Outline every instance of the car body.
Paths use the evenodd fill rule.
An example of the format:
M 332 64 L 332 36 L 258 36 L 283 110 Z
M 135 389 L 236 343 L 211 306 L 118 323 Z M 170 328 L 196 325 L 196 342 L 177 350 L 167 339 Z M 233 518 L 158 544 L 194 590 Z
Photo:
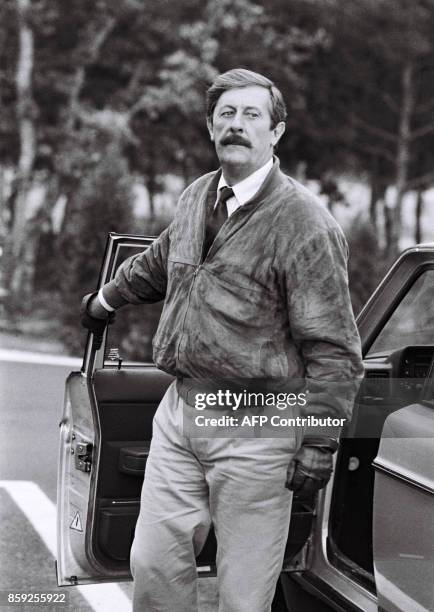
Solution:
M 352 421 L 343 432 L 332 479 L 324 490 L 313 500 L 294 500 L 288 542 L 273 610 L 348 610 L 400 612 L 427 612 L 434 609 L 434 593 L 431 587 L 434 567 L 434 243 L 409 248 L 400 257 L 365 306 L 358 319 L 366 373 L 355 403 Z M 162 305 L 123 306 L 98 349 L 91 333 L 88 337 L 81 371 L 71 373 L 66 383 L 65 404 L 61 423 L 58 493 L 58 540 L 57 579 L 60 586 L 110 581 L 130 580 L 129 553 L 140 504 L 140 491 L 152 434 L 152 420 L 159 401 L 173 378 L 152 364 L 151 343 Z M 121 261 L 151 244 L 153 237 L 110 234 L 102 265 L 98 287 L 112 279 Z M 197 561 L 200 576 L 215 572 L 215 538 L 212 531 Z

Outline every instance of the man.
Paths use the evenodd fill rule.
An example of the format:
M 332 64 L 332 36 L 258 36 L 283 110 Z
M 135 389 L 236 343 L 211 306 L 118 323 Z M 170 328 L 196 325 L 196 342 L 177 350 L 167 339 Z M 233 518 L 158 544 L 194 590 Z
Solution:
M 221 74 L 207 92 L 207 125 L 222 168 L 197 179 L 181 196 L 173 222 L 146 251 L 125 261 L 111 282 L 83 300 L 83 324 L 93 331 L 100 331 L 111 311 L 125 304 L 165 300 L 159 326 L 154 339 L 154 362 L 162 369 L 176 376 L 157 410 L 131 557 L 136 611 L 192 612 L 197 609 L 195 557 L 203 546 L 212 520 L 218 543 L 217 564 L 220 612 L 265 612 L 270 609 L 283 558 L 289 524 L 292 493 L 309 494 L 327 484 L 337 443 L 333 437 L 306 430 L 303 440 L 292 427 L 286 437 L 196 438 L 184 425 L 194 420 L 196 394 L 227 380 L 306 380 L 315 398 L 308 408 L 312 414 L 349 416 L 350 407 L 327 401 L 327 395 L 314 387 L 326 381 L 352 381 L 362 375 L 360 345 L 349 299 L 346 271 L 346 242 L 338 226 L 310 192 L 282 173 L 273 152 L 285 130 L 286 109 L 280 91 L 266 77 L 240 68 Z

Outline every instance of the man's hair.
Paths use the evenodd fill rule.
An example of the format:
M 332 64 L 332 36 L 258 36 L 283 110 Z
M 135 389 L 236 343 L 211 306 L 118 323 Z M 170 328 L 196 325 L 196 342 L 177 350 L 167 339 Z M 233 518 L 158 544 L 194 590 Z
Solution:
M 258 73 L 246 69 L 238 68 L 227 71 L 219 75 L 214 81 L 207 92 L 206 103 L 206 112 L 207 120 L 212 123 L 213 114 L 218 100 L 224 92 L 233 89 L 254 86 L 258 86 L 263 87 L 269 91 L 271 106 L 270 110 L 271 120 L 271 129 L 274 129 L 279 122 L 285 122 L 287 114 L 286 107 L 281 93 L 271 80 Z

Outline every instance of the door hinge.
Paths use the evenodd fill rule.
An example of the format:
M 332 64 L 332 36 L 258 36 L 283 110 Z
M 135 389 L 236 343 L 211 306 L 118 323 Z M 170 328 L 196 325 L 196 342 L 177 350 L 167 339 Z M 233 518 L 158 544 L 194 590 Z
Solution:
M 85 472 L 90 472 L 92 463 L 92 455 L 93 445 L 90 443 L 82 441 L 76 441 L 74 445 L 75 463 L 76 469 Z

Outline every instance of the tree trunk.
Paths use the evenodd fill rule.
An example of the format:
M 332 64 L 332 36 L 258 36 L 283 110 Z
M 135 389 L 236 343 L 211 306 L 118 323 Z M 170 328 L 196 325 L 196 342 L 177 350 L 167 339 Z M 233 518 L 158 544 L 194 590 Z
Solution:
M 9 199 L 6 195 L 7 183 L 6 175 L 6 171 L 4 166 L 0 164 L 0 230 L 2 233 L 6 231 L 6 228 L 10 227 L 11 221 L 11 212 L 8 207 Z
M 422 227 L 421 220 L 423 211 L 424 201 L 423 194 L 423 190 L 419 189 L 417 193 L 416 207 L 415 212 L 415 240 L 416 244 L 422 242 Z
M 13 295 L 21 292 L 21 302 L 29 291 L 28 283 L 24 280 L 28 275 L 28 256 L 24 253 L 26 245 L 26 219 L 28 199 L 32 181 L 32 175 L 36 153 L 35 110 L 32 91 L 32 79 L 34 60 L 34 38 L 30 20 L 31 6 L 31 0 L 16 0 L 18 22 L 19 48 L 16 75 L 17 105 L 17 114 L 20 142 L 20 154 L 18 164 L 16 180 L 16 195 L 14 203 L 13 220 L 10 239 L 11 243 L 12 265 L 12 272 L 10 286 Z
M 149 221 L 151 225 L 155 218 L 155 196 L 157 189 L 155 170 L 155 165 L 153 160 L 153 156 L 151 154 L 146 170 L 146 185 L 148 193 L 149 201 Z
M 402 222 L 401 216 L 403 198 L 407 189 L 407 185 L 409 172 L 410 154 L 411 122 L 411 117 L 414 110 L 415 103 L 414 86 L 413 80 L 414 74 L 414 68 L 412 63 L 409 61 L 404 65 L 401 77 L 402 95 L 401 111 L 398 132 L 398 141 L 396 161 L 396 196 L 395 205 L 391 213 L 391 232 L 389 248 L 389 252 L 392 256 L 396 256 L 399 251 L 399 241 L 401 236 Z
M 396 255 L 392 255 L 390 249 L 390 245 L 392 241 L 393 212 L 393 211 L 384 201 L 383 205 L 384 225 L 384 236 L 385 242 L 384 253 L 387 258 L 393 260 L 396 258 Z
M 98 57 L 102 47 L 113 30 L 116 24 L 116 19 L 113 17 L 108 17 L 106 22 L 102 28 L 88 41 L 86 58 L 83 64 L 79 65 L 76 69 L 71 89 L 69 93 L 69 100 L 67 108 L 67 112 L 65 126 L 66 133 L 73 131 L 78 114 L 80 95 L 84 85 L 86 76 L 86 68 L 94 62 Z
M 371 222 L 376 231 L 377 229 L 377 225 L 378 213 L 377 206 L 379 198 L 378 195 L 378 182 L 375 176 L 371 178 L 370 204 L 369 207 L 369 213 Z
M 371 175 L 370 186 L 370 202 L 369 209 L 370 219 L 373 227 L 378 237 L 378 205 L 379 201 L 383 199 L 385 194 L 386 186 L 379 176 L 375 170 Z

